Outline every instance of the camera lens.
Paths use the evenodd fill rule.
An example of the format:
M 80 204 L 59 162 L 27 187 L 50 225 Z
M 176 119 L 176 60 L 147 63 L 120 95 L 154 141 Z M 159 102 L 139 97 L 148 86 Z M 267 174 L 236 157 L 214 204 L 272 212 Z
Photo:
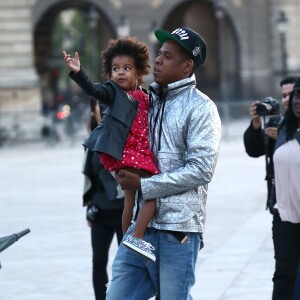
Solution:
M 270 114 L 270 112 L 272 109 L 272 108 L 269 104 L 265 103 L 261 103 L 257 105 L 256 110 L 258 115 L 262 116 Z
M 275 115 L 279 114 L 279 102 L 271 97 L 266 97 L 266 98 L 258 103 L 256 107 L 256 111 L 259 116 Z

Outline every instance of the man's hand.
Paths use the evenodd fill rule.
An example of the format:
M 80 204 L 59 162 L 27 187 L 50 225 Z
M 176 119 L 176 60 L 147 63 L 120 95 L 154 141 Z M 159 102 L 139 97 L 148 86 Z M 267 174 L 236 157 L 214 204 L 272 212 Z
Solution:
M 65 53 L 67 52 L 63 51 L 64 59 L 67 65 L 74 73 L 78 73 L 80 70 L 80 65 L 79 56 L 78 52 L 75 52 L 75 57 L 73 58 L 71 58 L 71 55 Z
M 260 128 L 261 126 L 261 122 L 260 117 L 257 113 L 256 109 L 257 105 L 260 102 L 258 101 L 254 101 L 251 106 L 250 109 L 250 115 L 252 119 L 252 126 L 256 129 Z
M 270 137 L 275 140 L 277 139 L 278 132 L 278 128 L 276 127 L 269 127 L 265 129 L 265 133 Z
M 118 172 L 116 172 L 116 178 L 119 183 L 124 190 L 139 190 L 141 187 L 141 180 L 140 176 L 136 174 L 126 170 L 123 169 Z

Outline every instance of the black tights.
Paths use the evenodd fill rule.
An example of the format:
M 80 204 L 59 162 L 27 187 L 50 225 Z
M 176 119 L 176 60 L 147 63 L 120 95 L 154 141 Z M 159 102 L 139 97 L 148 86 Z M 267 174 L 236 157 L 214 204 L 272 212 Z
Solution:
M 273 238 L 275 254 L 276 265 L 275 266 L 275 272 L 273 278 L 274 287 L 273 288 L 273 300 L 292 300 L 295 286 L 295 278 L 296 280 L 300 256 L 300 223 L 295 224 L 290 222 L 283 222 L 278 214 L 275 214 L 273 218 Z
M 104 300 L 106 297 L 106 285 L 108 281 L 107 267 L 109 254 L 109 251 L 115 232 L 117 235 L 118 244 L 120 244 L 123 236 L 122 231 L 121 218 L 122 214 L 122 210 L 117 209 L 115 210 L 103 210 L 98 212 L 95 219 L 92 223 L 91 230 L 91 237 L 93 256 L 93 284 L 95 296 L 95 300 Z

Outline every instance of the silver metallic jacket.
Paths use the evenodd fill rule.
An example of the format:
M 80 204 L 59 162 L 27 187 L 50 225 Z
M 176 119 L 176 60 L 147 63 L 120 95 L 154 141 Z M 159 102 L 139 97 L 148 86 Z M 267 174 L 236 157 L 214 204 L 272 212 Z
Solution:
M 159 98 L 159 87 L 155 82 L 150 86 L 151 90 L 149 118 L 150 136 L 150 141 L 157 165 L 162 173 L 141 180 L 141 194 L 140 201 L 150 199 L 157 199 L 157 211 L 149 226 L 162 230 L 170 230 L 186 232 L 204 232 L 205 220 L 205 208 L 208 188 L 208 184 L 212 179 L 217 161 L 221 134 L 221 123 L 216 106 L 207 96 L 196 89 L 195 75 L 188 78 L 168 85 L 168 89 L 165 99 Z

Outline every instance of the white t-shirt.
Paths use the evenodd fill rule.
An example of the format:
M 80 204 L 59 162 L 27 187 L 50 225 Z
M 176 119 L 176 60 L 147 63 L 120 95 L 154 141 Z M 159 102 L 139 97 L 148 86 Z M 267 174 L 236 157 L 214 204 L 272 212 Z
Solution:
M 278 209 L 280 216 L 282 221 L 288 221 L 294 223 L 300 223 L 300 146 L 297 140 L 294 139 L 284 144 L 277 149 L 274 154 L 274 163 L 275 177 L 276 195 L 277 203 L 275 207 Z

